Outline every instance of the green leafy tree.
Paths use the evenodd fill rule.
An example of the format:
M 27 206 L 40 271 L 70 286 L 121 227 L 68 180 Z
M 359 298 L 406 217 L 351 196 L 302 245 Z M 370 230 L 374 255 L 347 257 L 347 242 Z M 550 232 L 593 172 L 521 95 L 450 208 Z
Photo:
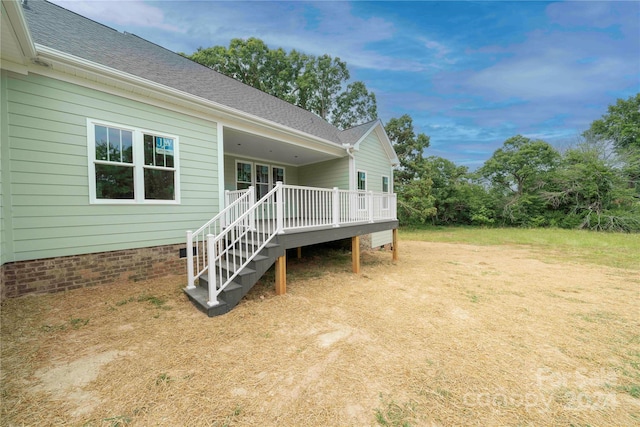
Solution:
M 374 92 L 368 92 L 364 83 L 358 81 L 349 84 L 346 90 L 339 94 L 336 98 L 336 107 L 332 115 L 332 123 L 339 128 L 344 129 L 351 127 L 355 124 L 362 122 L 363 119 L 373 118 L 377 115 L 376 98 Z
M 640 199 L 640 147 L 627 147 L 627 148 L 619 150 L 619 152 L 623 173 L 627 179 L 627 184 L 628 188 L 635 189 L 636 198 Z
M 333 112 L 335 105 L 336 98 L 340 94 L 342 87 L 342 83 L 347 81 L 350 77 L 346 63 L 337 58 L 332 58 L 326 54 L 308 61 L 307 66 L 311 72 L 309 76 L 312 80 L 311 95 L 307 105 L 308 109 L 314 112 L 323 118 L 328 119 Z
M 422 133 L 416 135 L 414 129 L 413 120 L 409 115 L 405 114 L 399 118 L 393 118 L 388 121 L 385 127 L 385 130 L 394 147 L 400 163 L 395 175 L 397 183 L 404 184 L 425 176 L 428 171 L 428 165 L 425 163 L 424 152 L 430 145 L 430 138 L 426 135 Z
M 559 153 L 549 144 L 542 140 L 532 140 L 521 135 L 517 135 L 505 141 L 502 147 L 495 151 L 482 167 L 479 172 L 494 185 L 507 191 L 522 195 L 526 192 L 531 192 L 544 185 L 545 174 L 556 167 L 560 158 Z
M 434 205 L 434 198 L 431 194 L 432 183 L 430 178 L 427 177 L 422 179 L 418 179 L 405 184 L 397 191 L 398 195 L 398 216 L 399 222 L 403 225 L 417 225 L 426 224 L 432 216 L 436 214 L 436 209 Z
M 635 212 L 637 205 L 633 196 L 633 189 L 628 188 L 624 171 L 620 167 L 616 156 L 612 154 L 605 141 L 584 139 L 580 143 L 564 152 L 561 163 L 552 178 L 551 191 L 544 191 L 542 194 L 555 214 L 549 216 L 557 219 L 552 225 L 612 231 L 632 231 L 640 229 L 640 216 Z
M 544 217 L 545 203 L 539 193 L 549 183 L 549 179 L 560 160 L 560 154 L 547 142 L 540 140 L 532 140 L 521 135 L 517 135 L 505 141 L 502 147 L 495 151 L 480 169 L 479 174 L 489 182 L 494 192 L 503 195 L 495 208 L 501 211 L 503 222 L 514 225 L 538 226 L 544 224 Z
M 632 148 L 640 149 L 640 93 L 630 97 L 626 100 L 618 99 L 616 104 L 608 106 L 608 112 L 602 116 L 602 118 L 594 121 L 586 132 L 601 139 L 612 141 L 616 149 L 621 150 Z
M 583 133 L 583 137 L 588 140 L 597 140 L 612 144 L 614 150 L 617 154 L 620 166 L 627 179 L 626 183 L 629 188 L 635 188 L 636 197 L 640 198 L 640 93 L 625 99 L 618 99 L 615 104 L 608 106 L 607 113 L 597 120 L 593 121 L 589 129 Z
M 415 134 L 412 118 L 408 115 L 404 115 L 399 118 L 391 118 L 385 127 L 386 132 L 392 143 L 400 162 L 395 174 L 395 188 L 398 195 L 398 214 L 400 222 L 404 224 L 424 224 L 437 212 L 434 203 L 434 198 L 431 193 L 432 187 L 432 180 L 429 175 L 430 167 L 424 156 L 424 150 L 428 148 L 430 143 L 429 137 L 423 133 Z
M 229 47 L 219 46 L 201 48 L 187 57 L 226 75 L 315 113 L 324 119 L 343 129 L 362 123 L 373 120 L 378 116 L 375 95 L 367 90 L 363 81 L 349 82 L 350 75 L 346 62 L 326 54 L 318 57 L 293 50 L 288 53 L 281 48 L 271 50 L 262 40 L 255 38 L 231 40 Z
M 492 224 L 494 215 L 487 200 L 488 195 L 482 186 L 473 182 L 472 176 L 467 167 L 457 165 L 452 161 L 436 156 L 431 156 L 426 159 L 429 166 L 429 175 L 433 182 L 432 191 L 436 212 L 432 219 L 434 224 L 470 224 L 475 223 L 483 225 Z

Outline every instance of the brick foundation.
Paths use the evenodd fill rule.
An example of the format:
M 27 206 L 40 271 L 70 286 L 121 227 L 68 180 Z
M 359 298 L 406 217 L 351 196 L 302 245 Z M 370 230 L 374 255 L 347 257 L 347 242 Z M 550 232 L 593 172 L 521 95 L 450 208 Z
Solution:
M 37 293 L 50 293 L 90 286 L 103 285 L 121 281 L 138 281 L 161 277 L 171 274 L 186 274 L 186 258 L 179 258 L 179 249 L 184 248 L 184 244 L 171 245 L 61 257 L 14 262 L 3 264 L 0 273 L 2 283 L 0 291 L 0 299 L 8 298 Z

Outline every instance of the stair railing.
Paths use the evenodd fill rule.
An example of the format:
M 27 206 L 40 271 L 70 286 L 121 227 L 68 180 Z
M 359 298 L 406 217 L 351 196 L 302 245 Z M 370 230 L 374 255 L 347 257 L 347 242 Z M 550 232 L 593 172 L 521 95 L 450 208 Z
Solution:
M 278 218 L 282 218 L 282 183 L 278 182 L 275 187 L 222 230 L 215 234 L 211 233 L 206 235 L 208 258 L 207 274 L 208 288 L 208 306 L 219 305 L 218 296 L 282 229 L 282 225 Z
M 233 199 L 226 207 L 210 220 L 194 232 L 187 230 L 187 242 L 186 249 L 187 259 L 188 281 L 187 289 L 192 289 L 196 287 L 194 282 L 208 269 L 208 254 L 206 237 L 211 234 L 215 235 L 219 233 L 229 224 L 233 222 L 250 208 L 255 199 L 255 191 L 253 187 L 249 187 L 248 189 L 241 192 L 235 192 Z M 226 198 L 229 201 L 228 195 Z

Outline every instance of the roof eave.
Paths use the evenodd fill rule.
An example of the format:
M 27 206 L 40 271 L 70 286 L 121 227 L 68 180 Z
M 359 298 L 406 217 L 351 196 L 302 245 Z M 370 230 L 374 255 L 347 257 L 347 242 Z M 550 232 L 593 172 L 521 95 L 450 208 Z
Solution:
M 3 5 L 22 51 L 26 59 L 34 59 L 37 55 L 35 44 L 28 29 L 28 26 L 22 8 L 22 4 L 16 0 L 2 0 Z

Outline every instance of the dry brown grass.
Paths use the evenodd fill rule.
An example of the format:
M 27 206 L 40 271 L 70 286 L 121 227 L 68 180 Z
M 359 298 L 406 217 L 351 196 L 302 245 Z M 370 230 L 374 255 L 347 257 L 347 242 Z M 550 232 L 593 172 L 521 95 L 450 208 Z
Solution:
M 2 305 L 2 378 L 0 425 L 146 426 L 151 425 L 228 426 L 273 425 L 302 426 L 346 425 L 501 426 L 557 425 L 627 426 L 640 424 L 640 371 L 639 270 L 611 268 L 565 261 L 545 261 L 529 250 L 507 246 L 482 246 L 421 242 L 401 242 L 401 260 L 394 265 L 388 252 L 364 252 L 362 275 L 352 275 L 348 258 L 334 257 L 331 263 L 315 258 L 289 262 L 288 295 L 275 297 L 269 285 L 258 285 L 241 305 L 225 316 L 209 319 L 195 309 L 182 293 L 184 277 L 79 290 L 66 293 L 9 300 Z

